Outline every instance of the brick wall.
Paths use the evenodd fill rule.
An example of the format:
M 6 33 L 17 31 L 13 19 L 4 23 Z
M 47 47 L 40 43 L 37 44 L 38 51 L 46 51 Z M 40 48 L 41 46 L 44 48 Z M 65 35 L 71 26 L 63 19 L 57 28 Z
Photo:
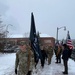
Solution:
M 41 37 L 40 39 L 43 45 L 49 45 L 54 46 L 55 42 L 55 38 L 51 37 Z M 16 43 L 20 41 L 24 41 L 28 42 L 30 40 L 27 38 L 0 38 L 0 42 L 1 41 L 5 40 L 15 42 L 13 43 L 18 44 Z

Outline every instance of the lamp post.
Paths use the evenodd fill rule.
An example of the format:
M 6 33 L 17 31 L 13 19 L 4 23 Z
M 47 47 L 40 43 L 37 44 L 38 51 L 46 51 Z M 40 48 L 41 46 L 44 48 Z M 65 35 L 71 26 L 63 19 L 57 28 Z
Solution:
M 66 26 L 65 26 L 58 28 L 57 26 L 57 32 L 56 39 L 58 43 L 58 30 L 64 28 L 64 30 L 66 30 Z

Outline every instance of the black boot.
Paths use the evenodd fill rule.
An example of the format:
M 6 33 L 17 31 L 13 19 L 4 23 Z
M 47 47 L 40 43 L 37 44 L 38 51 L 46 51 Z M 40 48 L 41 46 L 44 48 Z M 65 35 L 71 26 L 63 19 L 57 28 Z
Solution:
M 63 72 L 63 74 L 68 74 L 68 72 Z
M 33 71 L 28 71 L 27 75 L 31 75 L 31 72 Z
M 58 63 L 58 61 L 54 62 L 57 63 Z

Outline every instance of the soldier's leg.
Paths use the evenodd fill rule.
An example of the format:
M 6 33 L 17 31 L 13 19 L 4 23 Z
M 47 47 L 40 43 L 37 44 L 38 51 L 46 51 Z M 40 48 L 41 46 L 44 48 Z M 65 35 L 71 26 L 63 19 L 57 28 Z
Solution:
M 51 56 L 50 58 L 50 65 L 51 63 Z
M 45 56 L 46 62 L 48 58 L 48 56 L 47 52 Z
M 27 72 L 22 72 L 24 71 L 20 70 L 18 71 L 18 75 L 27 75 Z
M 58 56 L 56 56 L 56 62 L 54 63 L 58 63 Z
M 41 63 L 42 69 L 44 67 L 45 59 L 44 57 L 42 61 L 41 59 Z
M 43 60 L 41 60 L 41 65 L 43 68 Z
M 45 57 L 43 60 L 43 66 L 44 68 L 45 61 Z
M 47 62 L 49 62 L 49 58 L 48 56 Z
M 65 72 L 68 73 L 68 64 L 66 63 L 68 63 L 66 59 L 65 64 Z
M 61 63 L 61 57 L 62 56 L 58 55 L 58 63 Z
M 42 63 L 42 69 L 44 66 L 44 59 Z
M 52 60 L 52 56 L 54 55 L 51 55 L 51 62 Z
M 28 71 L 27 75 L 31 75 L 31 71 Z
M 61 63 L 61 54 L 59 57 L 59 63 Z
M 48 65 L 49 65 L 51 60 L 49 56 L 48 59 Z
M 68 61 L 67 60 L 63 60 L 64 64 L 64 70 L 63 74 L 68 74 Z
M 35 60 L 35 69 L 37 65 L 38 64 L 39 60 Z

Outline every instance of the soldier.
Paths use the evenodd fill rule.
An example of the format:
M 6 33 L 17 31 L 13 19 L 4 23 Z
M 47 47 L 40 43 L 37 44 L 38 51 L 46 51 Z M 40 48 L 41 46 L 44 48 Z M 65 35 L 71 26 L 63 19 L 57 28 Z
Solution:
M 68 66 L 69 54 L 68 56 L 69 52 L 68 47 L 66 44 L 63 44 L 63 45 L 62 49 L 63 47 L 62 57 L 64 66 L 64 70 L 63 74 L 68 74 Z
M 41 46 L 41 51 L 43 60 L 41 60 L 41 65 L 43 69 L 45 61 L 45 60 L 47 56 L 46 51 L 45 51 L 43 46 Z
M 21 46 L 19 46 L 20 48 L 20 49 L 16 54 L 15 68 L 15 74 L 22 75 L 31 75 L 31 72 L 33 68 L 33 63 L 34 65 L 33 60 L 34 62 L 33 54 L 30 49 L 30 47 L 25 43 L 27 42 L 21 41 L 19 45 Z
M 53 55 L 53 50 L 52 46 L 48 46 L 47 52 L 48 56 L 48 65 L 51 64 L 51 59 Z
M 57 57 L 57 55 L 58 45 L 55 45 L 54 49 L 55 55 L 56 59 Z
M 61 63 L 61 58 L 62 48 L 60 44 L 59 43 L 58 48 L 56 55 L 56 63 Z

